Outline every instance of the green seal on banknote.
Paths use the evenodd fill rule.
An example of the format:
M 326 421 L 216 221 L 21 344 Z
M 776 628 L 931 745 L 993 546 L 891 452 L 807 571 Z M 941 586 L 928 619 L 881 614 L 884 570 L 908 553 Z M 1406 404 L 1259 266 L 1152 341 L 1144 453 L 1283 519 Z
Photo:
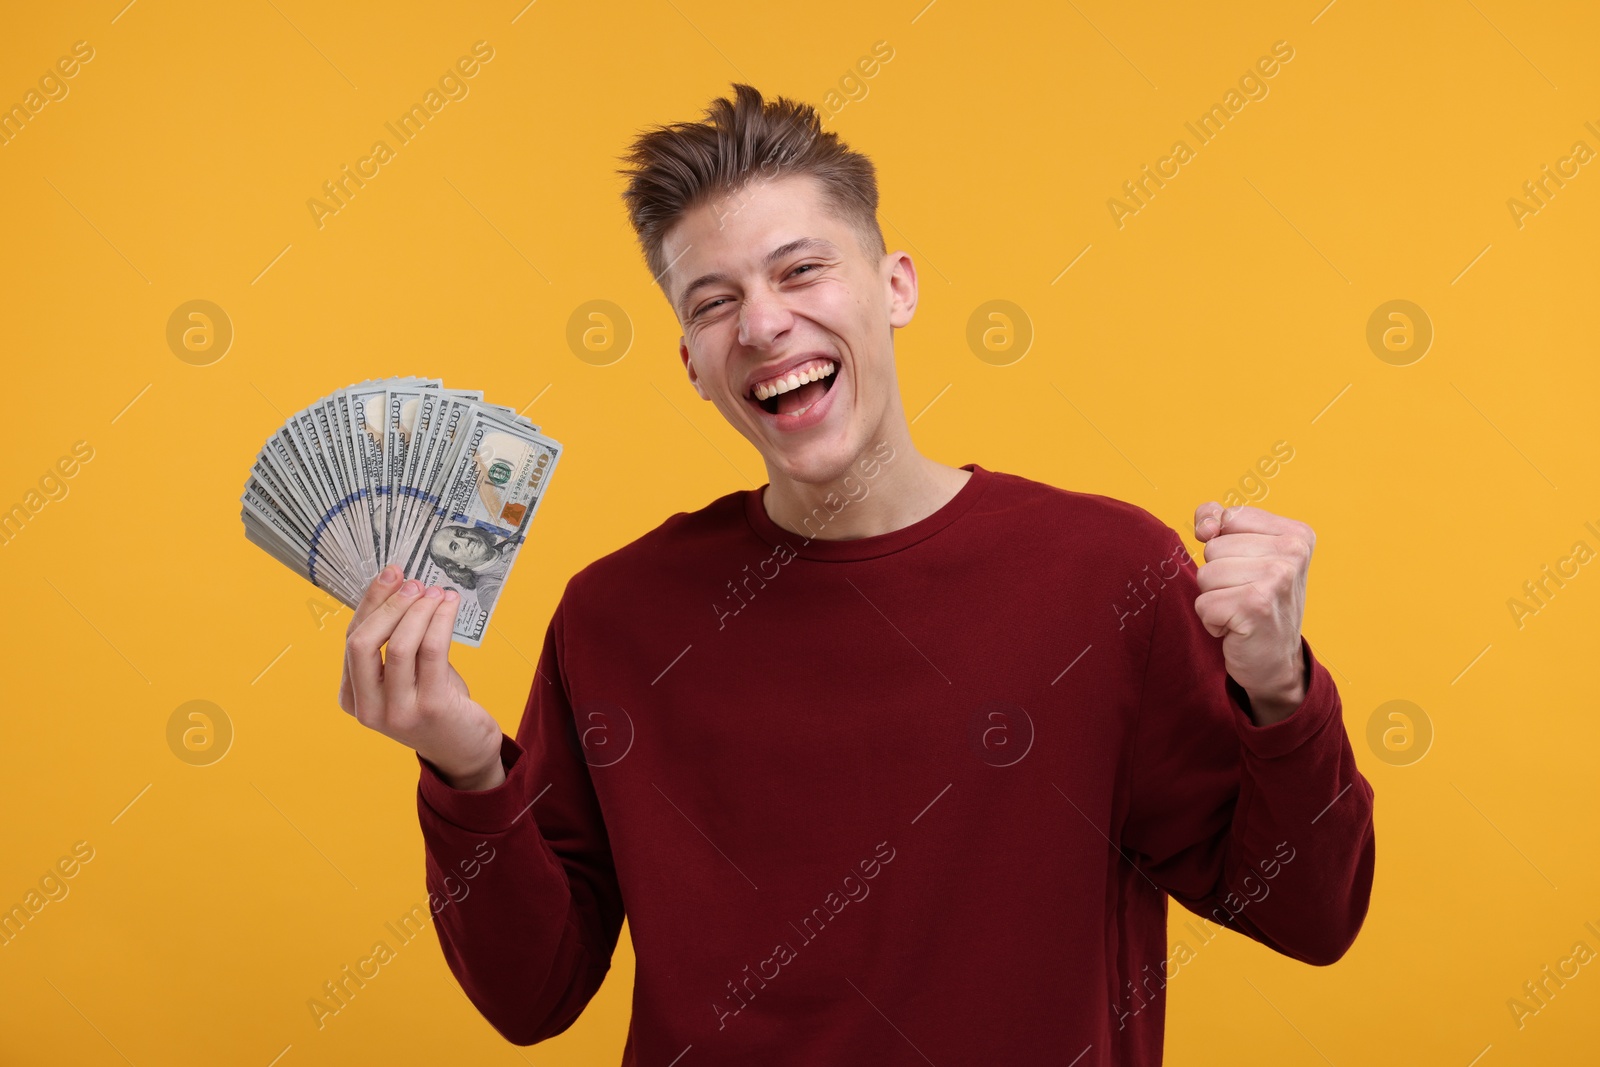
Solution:
M 510 464 L 503 460 L 497 460 L 488 468 L 487 477 L 490 482 L 497 486 L 503 486 L 509 479 L 513 470 Z

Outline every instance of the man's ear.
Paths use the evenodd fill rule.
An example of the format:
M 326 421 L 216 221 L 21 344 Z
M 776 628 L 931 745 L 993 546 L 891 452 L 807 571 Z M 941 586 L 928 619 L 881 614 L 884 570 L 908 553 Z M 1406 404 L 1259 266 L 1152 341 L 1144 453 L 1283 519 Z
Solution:
M 698 373 L 692 361 L 683 337 L 680 337 L 680 357 L 686 368 L 691 383 L 697 393 L 702 400 L 709 400 L 709 397 L 700 383 Z
M 909 324 L 914 315 L 918 300 L 918 287 L 915 267 L 909 255 L 900 249 L 886 256 L 884 263 L 887 274 L 885 281 L 889 303 L 889 320 L 892 327 L 901 328 Z

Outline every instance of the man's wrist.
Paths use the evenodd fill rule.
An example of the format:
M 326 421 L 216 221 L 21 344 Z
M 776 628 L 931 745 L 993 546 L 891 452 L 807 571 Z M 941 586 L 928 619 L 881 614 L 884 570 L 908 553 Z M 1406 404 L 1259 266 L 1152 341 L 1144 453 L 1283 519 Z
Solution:
M 1257 726 L 1270 726 L 1290 716 L 1303 704 L 1309 690 L 1309 665 L 1303 652 L 1297 653 L 1298 668 L 1297 675 L 1289 685 L 1279 689 L 1259 694 L 1247 691 L 1251 716 Z
M 1267 698 L 1250 695 L 1250 708 L 1252 718 L 1257 726 L 1270 726 L 1287 718 L 1297 710 L 1304 701 L 1305 691 L 1303 686 L 1296 693 L 1285 696 Z
M 444 783 L 453 789 L 464 791 L 482 791 L 497 787 L 507 779 L 502 757 L 497 749 L 492 762 L 481 768 L 458 773 L 447 770 L 432 760 L 428 760 Z

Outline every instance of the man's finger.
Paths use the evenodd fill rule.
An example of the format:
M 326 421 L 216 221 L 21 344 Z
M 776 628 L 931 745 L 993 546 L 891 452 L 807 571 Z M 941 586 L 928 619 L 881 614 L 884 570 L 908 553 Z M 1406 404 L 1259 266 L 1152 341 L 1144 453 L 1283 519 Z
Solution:
M 430 587 L 433 596 L 419 595 L 411 601 L 387 642 L 383 683 L 386 703 L 391 707 L 407 707 L 414 699 L 417 684 L 416 663 L 417 649 L 428 623 L 440 602 L 440 587 Z
M 1263 534 L 1229 533 L 1211 538 L 1204 546 L 1203 555 L 1206 561 L 1235 556 L 1260 556 L 1283 555 L 1286 544 L 1280 536 Z
M 1212 532 L 1225 534 L 1244 533 L 1276 534 L 1280 535 L 1293 533 L 1302 529 L 1302 524 L 1297 521 L 1251 505 L 1237 505 L 1222 510 L 1219 516 L 1220 529 Z
M 416 673 L 419 687 L 442 692 L 448 681 L 449 663 L 448 658 L 455 620 L 459 606 L 459 595 L 453 590 L 445 590 L 439 604 L 425 630 L 418 652 Z
M 1194 528 L 1196 538 L 1204 542 L 1219 532 L 1220 526 L 1220 520 L 1223 510 L 1222 506 L 1215 501 L 1208 501 L 1196 507 L 1195 514 Z
M 1209 562 L 1197 571 L 1196 582 L 1202 592 L 1254 585 L 1270 585 L 1280 573 L 1280 567 L 1284 561 L 1271 557 L 1235 556 Z
M 1248 587 L 1242 588 L 1225 588 L 1203 593 L 1195 599 L 1194 609 L 1208 632 L 1214 637 L 1223 637 L 1231 630 L 1238 628 L 1247 611 Z
M 423 591 L 423 583 L 416 579 L 405 579 L 384 598 L 372 607 L 350 635 L 352 639 L 361 639 L 363 643 L 381 646 L 388 640 L 408 609 Z
M 393 593 L 399 582 L 401 572 L 399 566 L 391 563 L 381 570 L 369 585 L 364 596 L 357 606 L 347 630 L 348 637 L 377 606 Z
M 347 637 L 346 648 L 347 661 L 352 681 L 353 697 L 356 708 L 375 707 L 382 703 L 384 664 L 379 650 L 390 637 L 406 610 L 419 596 L 421 584 L 409 578 L 373 609 Z

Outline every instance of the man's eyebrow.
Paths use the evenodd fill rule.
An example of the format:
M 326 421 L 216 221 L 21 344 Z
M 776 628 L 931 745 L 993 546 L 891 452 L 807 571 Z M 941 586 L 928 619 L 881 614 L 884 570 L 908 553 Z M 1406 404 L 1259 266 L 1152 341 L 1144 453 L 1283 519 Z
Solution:
M 802 237 L 789 242 L 769 252 L 763 263 L 769 267 L 778 261 L 798 251 L 813 251 L 837 254 L 838 249 L 832 242 L 816 237 Z M 694 294 L 703 288 L 731 281 L 731 276 L 721 272 L 711 272 L 698 277 L 688 285 L 678 299 L 678 310 L 680 318 L 684 317 Z

